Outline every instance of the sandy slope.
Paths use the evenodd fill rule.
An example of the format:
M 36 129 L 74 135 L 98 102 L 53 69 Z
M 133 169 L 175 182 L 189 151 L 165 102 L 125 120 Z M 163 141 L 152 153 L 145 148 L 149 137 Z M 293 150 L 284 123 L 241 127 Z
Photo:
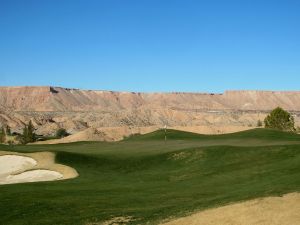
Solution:
M 131 134 L 135 134 L 138 133 L 143 134 L 151 132 L 156 130 L 160 128 L 156 127 L 141 127 L 137 128 L 123 127 L 107 127 L 105 128 L 88 128 L 75 134 L 66 137 L 61 139 L 55 139 L 46 141 L 42 141 L 33 143 L 31 144 L 52 144 L 67 143 L 83 141 L 119 141 L 123 139 L 125 137 Z
M 253 200 L 208 210 L 201 212 L 166 223 L 162 225 L 300 225 L 300 193 L 293 193 L 280 197 L 271 197 Z
M 55 155 L 49 152 L 31 153 L 24 153 L 8 152 L 0 151 L 0 185 L 3 184 L 24 183 L 29 182 L 50 181 L 57 180 L 70 179 L 79 176 L 76 170 L 70 167 L 63 165 L 55 163 Z

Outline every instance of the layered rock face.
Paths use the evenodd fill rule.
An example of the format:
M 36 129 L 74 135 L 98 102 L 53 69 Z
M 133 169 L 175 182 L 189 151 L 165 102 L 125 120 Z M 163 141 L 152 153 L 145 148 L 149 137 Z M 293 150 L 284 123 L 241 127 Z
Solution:
M 89 128 L 103 129 L 110 127 L 161 127 L 165 125 L 172 127 L 181 127 L 185 130 L 197 131 L 197 126 L 202 133 L 220 133 L 230 131 L 239 130 L 255 126 L 258 119 L 263 119 L 267 112 L 278 106 L 293 112 L 298 123 L 298 110 L 300 113 L 300 92 L 245 91 L 227 91 L 223 94 L 203 93 L 144 93 L 101 91 L 82 90 L 53 87 L 0 87 L 0 124 L 7 124 L 17 131 L 23 127 L 25 122 L 33 121 L 38 133 L 46 135 L 53 134 L 60 127 L 66 128 L 69 132 L 74 133 Z
M 295 111 L 300 111 L 300 92 L 249 91 L 227 91 L 223 94 L 203 93 L 144 93 L 126 92 L 98 91 L 71 89 L 56 87 L 0 87 L 0 105 L 11 108 L 15 111 L 54 112 L 76 111 L 80 112 L 106 110 L 116 110 L 146 108 L 159 108 L 182 110 L 258 110 L 256 111 L 270 110 L 275 107 L 280 106 L 288 110 Z

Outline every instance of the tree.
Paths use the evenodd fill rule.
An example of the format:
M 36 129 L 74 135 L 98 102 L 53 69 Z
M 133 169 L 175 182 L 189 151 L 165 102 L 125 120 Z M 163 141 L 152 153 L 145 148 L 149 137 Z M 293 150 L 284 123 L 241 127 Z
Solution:
M 36 136 L 34 132 L 35 129 L 31 121 L 29 121 L 28 128 L 28 138 L 29 142 L 33 142 L 36 141 Z
M 277 129 L 277 130 L 288 131 L 295 131 L 295 125 L 294 118 L 290 113 L 279 107 L 277 107 L 266 117 L 264 121 L 265 125 L 266 128 Z
M 36 141 L 36 136 L 34 132 L 34 127 L 31 121 L 30 121 L 28 125 L 25 125 L 25 126 L 23 130 L 22 140 L 23 144 L 25 144 L 30 143 Z
M 62 138 L 67 136 L 70 134 L 63 128 L 61 128 L 57 130 L 56 135 L 57 138 Z
M 9 125 L 6 125 L 6 133 L 7 135 L 11 135 L 11 129 Z
M 29 143 L 27 142 L 28 138 L 28 129 L 27 125 L 24 125 L 22 137 L 22 140 L 21 140 L 23 144 Z
M 1 130 L 0 131 L 0 143 L 4 143 L 6 140 L 6 135 L 4 127 L 2 126 Z
M 258 120 L 257 123 L 257 127 L 262 127 L 263 125 L 261 120 Z

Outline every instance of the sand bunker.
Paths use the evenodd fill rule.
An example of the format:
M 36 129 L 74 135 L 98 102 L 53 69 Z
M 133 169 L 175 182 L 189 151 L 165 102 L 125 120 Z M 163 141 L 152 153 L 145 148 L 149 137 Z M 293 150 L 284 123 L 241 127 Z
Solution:
M 78 174 L 76 170 L 70 167 L 63 165 L 55 163 L 55 155 L 49 152 L 33 153 L 29 153 L 25 154 L 21 153 L 9 152 L 0 151 L 0 184 L 7 184 L 22 183 L 33 182 L 50 181 L 68 179 L 74 178 L 78 176 Z
M 6 181 L 5 182 L 6 184 L 19 183 L 33 182 L 46 181 L 58 180 L 63 178 L 63 175 L 60 173 L 55 171 L 45 170 L 35 170 L 31 171 L 27 171 L 20 174 L 14 175 L 10 175 L 6 177 Z
M 0 176 L 9 174 L 8 175 L 12 173 L 15 173 L 29 169 L 37 165 L 37 161 L 29 157 L 20 156 L 14 155 L 2 155 L 4 156 L 0 156 Z
M 164 224 L 165 225 L 265 225 L 269 224 L 276 225 L 293 225 L 300 224 L 300 193 L 292 193 L 294 194 L 289 194 L 282 197 L 271 197 L 253 200 L 212 209 L 197 213 L 193 215 L 181 218 Z

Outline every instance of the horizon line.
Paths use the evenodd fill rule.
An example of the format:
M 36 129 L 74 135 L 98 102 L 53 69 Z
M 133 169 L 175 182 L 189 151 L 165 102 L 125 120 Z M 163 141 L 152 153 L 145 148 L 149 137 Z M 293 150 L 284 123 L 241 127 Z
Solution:
M 133 91 L 125 90 L 127 91 L 121 90 L 117 90 L 97 89 L 77 88 L 71 87 L 73 88 L 60 86 L 50 85 L 36 85 L 6 86 L 1 86 L 0 84 L 0 88 L 59 88 L 67 90 L 71 90 L 90 91 L 108 92 L 127 93 L 138 93 L 143 94 L 141 93 L 150 94 L 160 94 L 158 93 L 164 94 L 162 93 L 169 94 L 179 93 L 200 94 L 211 94 L 220 95 L 225 94 L 228 92 L 278 92 L 300 92 L 300 90 L 280 90 L 260 89 L 228 89 L 221 92 L 193 91 Z

